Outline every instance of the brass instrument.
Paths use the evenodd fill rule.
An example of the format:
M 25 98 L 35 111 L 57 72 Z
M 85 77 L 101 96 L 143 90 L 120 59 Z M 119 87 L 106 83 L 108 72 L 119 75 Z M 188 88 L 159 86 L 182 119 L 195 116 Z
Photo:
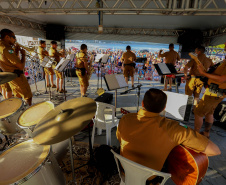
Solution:
M 30 48 L 22 45 L 17 42 L 16 44 L 20 47 L 25 50 L 31 54 L 32 52 L 36 53 L 38 52 L 35 52 L 35 47 Z
M 95 71 L 94 67 L 92 67 L 92 63 L 94 59 L 94 55 L 92 55 L 90 59 L 89 70 L 89 75 L 87 76 L 89 81 L 91 77 L 93 72 Z

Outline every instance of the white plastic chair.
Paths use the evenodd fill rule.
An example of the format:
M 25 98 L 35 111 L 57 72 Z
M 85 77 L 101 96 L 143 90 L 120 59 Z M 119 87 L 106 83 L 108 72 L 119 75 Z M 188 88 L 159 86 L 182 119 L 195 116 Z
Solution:
M 113 105 L 100 102 L 96 102 L 97 106 L 97 110 L 95 116 L 94 120 L 93 118 L 94 126 L 93 124 L 92 139 L 92 147 L 94 143 L 95 129 L 96 127 L 97 129 L 97 134 L 100 135 L 101 135 L 102 131 L 102 129 L 106 130 L 106 143 L 107 145 L 111 145 L 111 129 L 116 126 L 118 125 L 119 120 L 116 116 L 115 118 L 115 106 Z M 111 108 L 112 112 L 112 113 L 110 116 L 109 114 L 107 115 L 104 114 L 104 110 L 107 108 Z
M 170 179 L 171 175 L 172 174 L 160 172 L 144 166 L 134 162 L 116 153 L 112 150 L 111 151 L 114 155 L 118 170 L 119 173 L 121 178 L 121 182 L 120 185 L 145 185 L 148 178 L 152 176 L 159 176 L 163 177 L 162 183 L 160 183 L 161 185 L 165 184 L 169 177 Z M 118 160 L 119 160 L 124 170 L 125 174 L 125 182 L 123 182 L 122 177 L 120 171 Z

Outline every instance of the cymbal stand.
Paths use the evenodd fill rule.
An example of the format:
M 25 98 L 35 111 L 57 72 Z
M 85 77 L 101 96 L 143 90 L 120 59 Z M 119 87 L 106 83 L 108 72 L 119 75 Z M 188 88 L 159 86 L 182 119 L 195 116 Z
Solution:
M 88 126 L 89 138 L 89 145 L 90 159 L 87 163 L 80 166 L 74 169 L 76 170 L 81 168 L 87 165 L 92 164 L 93 164 L 94 160 L 92 144 L 91 139 L 91 127 L 89 122 Z
M 72 183 L 74 184 L 78 184 L 76 182 L 75 173 L 74 164 L 73 153 L 72 142 L 72 138 L 70 138 L 69 141 L 69 146 L 70 158 L 71 162 L 72 174 Z

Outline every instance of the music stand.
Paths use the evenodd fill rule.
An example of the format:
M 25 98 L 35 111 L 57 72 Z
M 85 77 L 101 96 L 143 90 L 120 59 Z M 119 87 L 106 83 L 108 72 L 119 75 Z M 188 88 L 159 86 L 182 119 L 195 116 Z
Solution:
M 104 78 L 106 84 L 109 91 L 115 90 L 115 111 L 116 113 L 117 103 L 117 89 L 119 89 L 123 88 L 128 87 L 128 84 L 127 84 L 123 75 L 113 74 L 109 75 L 105 75 Z
M 40 65 L 43 67 L 49 68 L 53 66 L 52 65 L 54 61 L 55 60 L 50 60 L 50 58 L 48 57 L 44 57 L 44 58 Z
M 65 76 L 64 71 L 67 65 L 69 64 L 70 60 L 71 59 L 68 59 L 62 58 L 55 68 L 54 70 L 58 71 L 63 73 L 64 83 L 64 92 L 65 102 L 66 100 L 65 85 Z
M 194 97 L 183 94 L 180 94 L 172 92 L 164 91 L 165 94 L 166 92 L 167 98 L 167 102 L 165 110 L 160 114 L 163 115 L 168 118 L 180 121 L 189 121 L 190 114 L 193 103 L 193 98 Z
M 175 75 L 175 76 L 176 92 L 179 93 L 178 86 L 178 82 L 177 77 L 180 77 L 180 75 L 177 75 L 180 73 L 177 73 L 177 71 L 174 65 L 169 63 L 170 64 L 162 63 L 157 63 L 159 64 L 154 64 L 155 68 L 157 71 L 159 75 L 165 75 L 164 84 L 165 86 L 166 80 L 166 75 Z
M 104 54 L 98 54 L 95 56 L 95 60 L 94 60 L 97 64 L 98 62 L 98 77 L 97 86 L 97 90 L 96 94 L 98 92 L 99 86 L 99 71 L 100 69 L 101 81 L 101 90 L 102 88 L 102 64 L 106 64 L 108 60 L 109 56 L 110 55 Z M 101 69 L 100 67 L 101 64 Z

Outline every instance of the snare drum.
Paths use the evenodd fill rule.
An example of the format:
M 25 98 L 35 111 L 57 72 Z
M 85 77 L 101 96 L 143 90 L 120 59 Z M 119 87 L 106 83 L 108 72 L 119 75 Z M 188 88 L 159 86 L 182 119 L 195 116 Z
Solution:
M 11 99 L 7 99 L 0 102 L 0 132 L 2 132 L 4 134 L 9 135 L 16 134 L 16 133 L 21 131 L 20 127 L 18 127 L 16 123 L 18 118 L 22 112 L 23 110 L 23 102 L 21 99 L 17 98 L 9 98 Z
M 65 179 L 63 174 L 58 164 L 51 151 L 51 147 L 48 145 L 39 145 L 33 142 L 33 140 L 28 140 L 17 145 L 7 150 L 0 155 L 0 185 L 7 185 L 11 184 L 18 185 L 16 184 L 31 185 L 66 185 Z
M 25 131 L 29 136 L 30 137 L 32 137 L 32 133 L 34 128 L 39 121 L 50 111 L 53 109 L 54 109 L 54 104 L 50 101 L 46 101 L 44 102 L 38 103 L 32 106 L 22 113 L 18 119 L 17 124 L 20 128 L 24 129 Z

